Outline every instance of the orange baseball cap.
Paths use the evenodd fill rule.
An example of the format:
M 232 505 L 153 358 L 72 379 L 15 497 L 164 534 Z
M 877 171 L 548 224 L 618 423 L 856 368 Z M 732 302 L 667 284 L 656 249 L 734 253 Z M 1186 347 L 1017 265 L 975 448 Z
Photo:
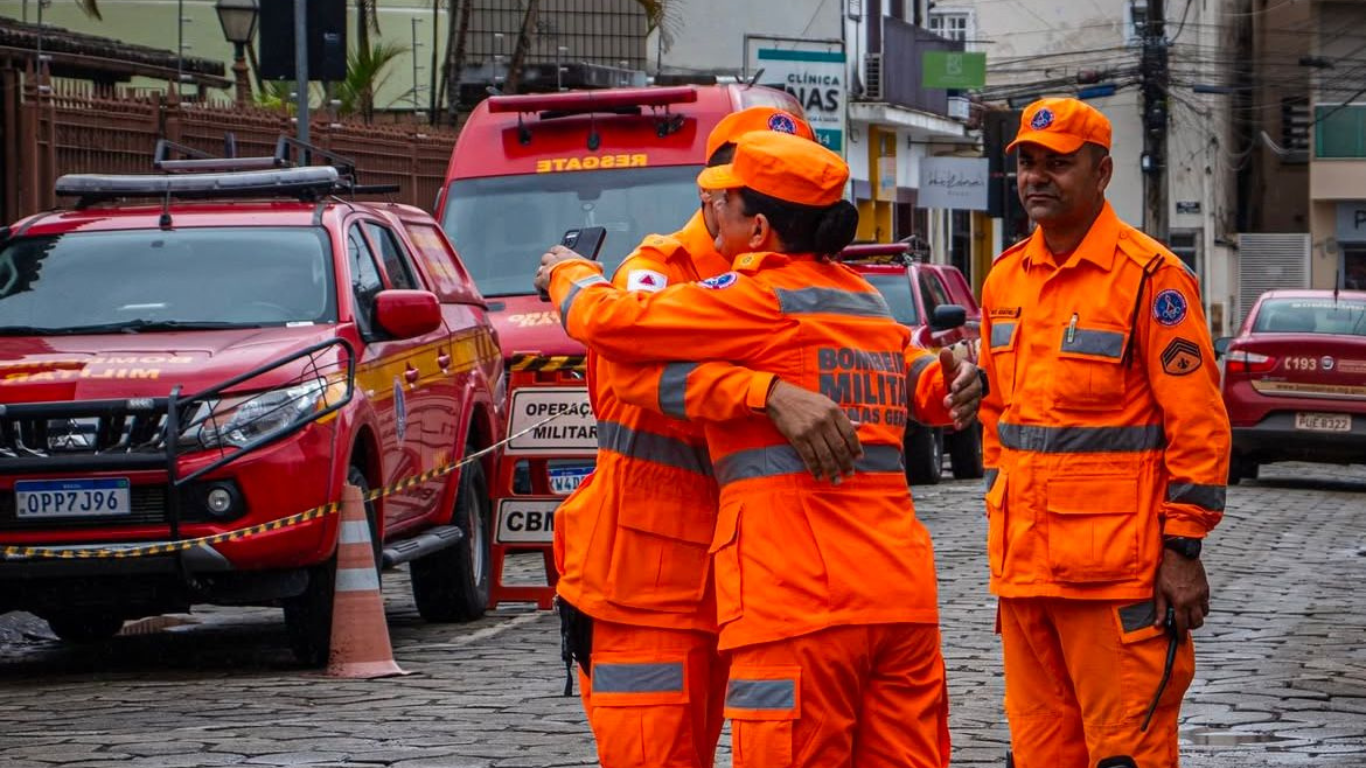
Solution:
M 727 189 L 745 187 L 783 201 L 816 207 L 827 207 L 842 199 L 849 172 L 848 167 L 840 156 L 813 141 L 783 132 L 761 130 L 750 132 L 740 137 L 732 163 L 704 169 L 698 178 L 698 185 L 706 189 Z
M 1096 144 L 1110 150 L 1112 135 L 1111 123 L 1101 112 L 1080 100 L 1069 98 L 1045 98 L 1032 103 L 1022 112 L 1020 128 L 1016 138 L 1005 150 L 1009 153 L 1022 143 L 1035 143 L 1061 154 L 1070 154 L 1077 151 L 1086 143 Z
M 756 106 L 731 113 L 721 120 L 713 129 L 707 138 L 705 159 L 709 160 L 725 143 L 735 143 L 744 135 L 753 131 L 773 131 L 795 135 L 810 140 L 815 140 L 814 132 L 806 121 L 790 112 L 769 106 Z

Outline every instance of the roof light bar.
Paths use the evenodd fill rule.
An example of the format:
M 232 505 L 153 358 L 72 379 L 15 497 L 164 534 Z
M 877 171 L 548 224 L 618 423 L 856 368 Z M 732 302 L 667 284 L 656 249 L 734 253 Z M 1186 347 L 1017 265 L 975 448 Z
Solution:
M 327 195 L 337 186 L 340 176 L 336 168 L 319 166 L 260 171 L 183 175 L 116 175 L 70 174 L 59 177 L 53 189 L 58 196 L 79 197 L 83 202 L 126 197 L 151 197 L 200 198 L 253 196 L 273 196 Z
M 876 257 L 885 257 L 905 255 L 911 251 L 910 245 L 906 243 L 875 243 L 873 244 L 861 244 L 848 246 L 841 251 L 840 256 L 842 260 L 851 261 Z
M 547 111 L 566 113 L 584 113 L 632 107 L 656 107 L 696 102 L 698 97 L 697 89 L 690 86 L 653 87 L 543 94 L 493 96 L 488 98 L 489 111 L 493 113 L 525 113 Z

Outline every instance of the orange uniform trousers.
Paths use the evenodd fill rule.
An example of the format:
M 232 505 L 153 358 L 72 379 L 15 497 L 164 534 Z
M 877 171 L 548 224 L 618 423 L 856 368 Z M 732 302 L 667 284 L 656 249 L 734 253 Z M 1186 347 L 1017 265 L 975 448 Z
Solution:
M 712 768 L 724 719 L 723 704 L 728 665 L 717 652 L 715 636 L 701 631 L 644 627 L 595 620 L 593 630 L 591 675 L 580 672 L 581 697 L 596 741 L 600 764 L 605 768 Z
M 1177 731 L 1180 702 L 1194 675 L 1194 649 L 1189 634 L 1179 643 L 1172 672 L 1146 732 L 1139 730 L 1160 684 L 1171 637 L 1160 627 L 1148 626 L 1125 632 L 1119 610 L 1136 602 L 1053 598 L 1002 598 L 999 602 L 999 624 L 1004 654 L 1005 704 L 1016 768 L 1092 768 L 1107 757 L 1131 756 L 1139 768 L 1174 768 L 1178 766 Z
M 733 768 L 941 768 L 949 762 L 948 695 L 938 627 L 933 624 L 872 624 L 834 627 L 788 639 L 733 649 L 725 713 L 732 721 Z

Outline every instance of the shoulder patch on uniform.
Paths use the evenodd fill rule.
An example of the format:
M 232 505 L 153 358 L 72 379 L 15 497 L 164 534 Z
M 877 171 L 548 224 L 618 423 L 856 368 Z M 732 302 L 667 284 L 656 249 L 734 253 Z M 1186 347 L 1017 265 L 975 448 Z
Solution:
M 1189 308 L 1188 301 L 1181 292 L 1175 289 L 1169 288 L 1159 292 L 1154 298 L 1153 307 L 1153 317 L 1159 324 L 1170 327 L 1178 325 L 1186 318 Z
M 1184 338 L 1178 337 L 1172 340 L 1163 351 L 1161 355 L 1162 370 L 1169 375 L 1176 376 L 1185 376 L 1199 369 L 1202 364 L 1202 356 L 1199 347 L 1193 342 Z
M 647 269 L 633 269 L 627 272 L 627 282 L 626 291 L 640 291 L 657 292 L 668 286 L 668 277 L 663 273 Z
M 687 252 L 683 243 L 674 237 L 666 235 L 649 235 L 637 250 L 636 255 L 657 254 L 665 261 L 680 254 L 686 256 Z
M 738 281 L 739 275 L 735 272 L 728 272 L 721 275 L 700 281 L 699 285 L 705 288 L 712 289 L 723 289 L 731 287 Z
M 741 255 L 735 260 L 733 265 L 738 271 L 746 273 L 753 273 L 767 266 L 773 266 L 787 261 L 787 257 L 782 254 L 769 252 L 767 253 L 749 253 Z

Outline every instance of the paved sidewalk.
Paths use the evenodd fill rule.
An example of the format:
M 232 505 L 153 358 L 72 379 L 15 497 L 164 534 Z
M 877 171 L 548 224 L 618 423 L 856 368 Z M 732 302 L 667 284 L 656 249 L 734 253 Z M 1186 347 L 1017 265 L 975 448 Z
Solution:
M 417 619 L 402 571 L 384 575 L 395 653 L 412 677 L 364 682 L 333 681 L 296 669 L 288 653 L 278 610 L 213 608 L 181 619 L 191 623 L 94 647 L 69 648 L 47 639 L 43 623 L 11 615 L 0 623 L 0 763 L 9 768 L 238 765 L 394 766 L 400 768 L 533 768 L 595 764 L 593 746 L 576 698 L 563 698 L 556 619 L 512 605 L 470 625 L 428 625 Z M 1192 768 L 1342 767 L 1366 765 L 1366 524 L 1366 469 L 1285 465 L 1267 468 L 1263 480 L 1230 489 L 1228 518 L 1207 546 L 1216 613 L 1197 635 L 1199 671 L 1183 714 L 1183 765 Z M 935 535 L 940 571 L 944 634 L 951 681 L 955 766 L 1001 766 L 1007 737 L 1001 710 L 1000 662 L 993 629 L 994 603 L 985 592 L 984 525 L 978 482 L 949 482 L 917 491 L 918 508 Z M 525 575 L 532 565 L 521 557 L 516 567 Z

